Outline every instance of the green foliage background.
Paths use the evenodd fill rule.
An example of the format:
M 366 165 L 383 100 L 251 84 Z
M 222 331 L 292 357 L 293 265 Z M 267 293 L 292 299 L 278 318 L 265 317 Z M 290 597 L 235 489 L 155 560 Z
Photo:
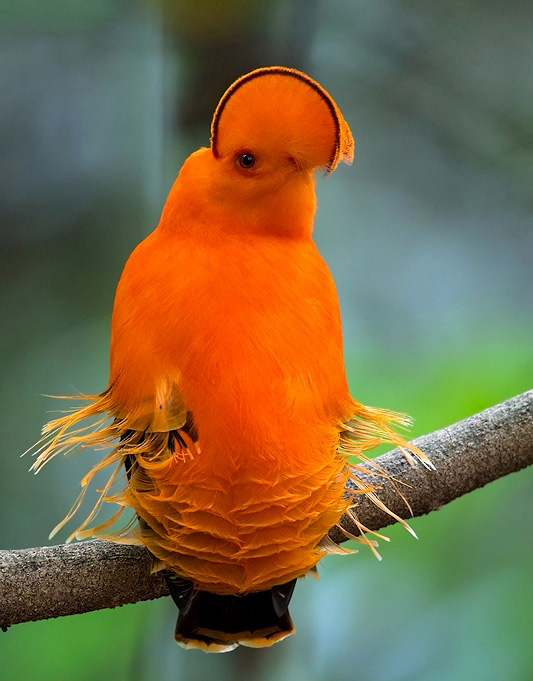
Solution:
M 353 394 L 360 401 L 410 413 L 416 418 L 413 435 L 431 432 L 531 387 L 532 194 L 531 75 L 530 5 L 516 0 L 460 3 L 414 0 L 398 2 L 190 2 L 6 2 L 0 10 L 2 85 L 0 124 L 5 145 L 0 192 L 2 259 L 0 409 L 3 439 L 2 476 L 0 480 L 0 546 L 12 549 L 45 544 L 48 533 L 70 505 L 90 454 L 56 462 L 34 478 L 27 471 L 31 461 L 18 455 L 35 441 L 54 404 L 40 395 L 100 391 L 106 386 L 109 326 L 114 288 L 129 252 L 156 225 L 162 203 L 185 155 L 208 141 L 209 117 L 225 86 L 252 67 L 276 63 L 304 68 L 334 95 L 358 141 L 355 164 L 316 184 L 319 198 L 315 237 L 338 283 L 345 328 L 347 369 Z M 531 473 L 522 471 L 413 522 L 419 542 L 394 526 L 380 564 L 368 553 L 322 561 L 320 583 L 307 579 L 298 585 L 291 609 L 299 634 L 268 650 L 239 649 L 227 656 L 211 656 L 180 650 L 172 640 L 175 611 L 169 600 L 18 626 L 0 635 L 0 659 L 6 678 L 138 681 L 254 679 L 401 681 L 482 680 L 526 681 L 533 677 L 531 595 Z

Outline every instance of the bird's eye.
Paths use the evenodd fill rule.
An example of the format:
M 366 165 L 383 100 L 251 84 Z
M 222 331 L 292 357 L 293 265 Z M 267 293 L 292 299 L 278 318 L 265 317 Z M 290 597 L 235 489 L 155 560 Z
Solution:
M 237 159 L 240 166 L 245 169 L 251 169 L 255 164 L 256 160 L 254 155 L 248 152 L 240 154 Z

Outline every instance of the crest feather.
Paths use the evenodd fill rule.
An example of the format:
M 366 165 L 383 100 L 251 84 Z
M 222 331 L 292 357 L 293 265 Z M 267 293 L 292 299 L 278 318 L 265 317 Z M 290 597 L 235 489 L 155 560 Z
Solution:
M 252 148 L 257 144 L 267 144 L 293 155 L 302 168 L 324 167 L 327 173 L 332 172 L 341 161 L 351 165 L 354 153 L 354 142 L 350 129 L 331 95 L 314 80 L 302 72 L 290 68 L 274 66 L 258 69 L 241 77 L 230 86 L 221 99 L 214 114 L 211 129 L 211 148 L 215 158 L 220 158 L 231 152 Z

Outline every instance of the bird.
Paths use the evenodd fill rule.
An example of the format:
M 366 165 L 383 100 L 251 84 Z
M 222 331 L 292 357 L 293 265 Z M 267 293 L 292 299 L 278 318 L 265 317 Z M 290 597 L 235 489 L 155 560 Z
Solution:
M 237 79 L 222 96 L 212 119 L 210 145 L 193 153 L 185 161 L 167 199 L 157 228 L 133 250 L 117 286 L 112 316 L 109 384 L 100 395 L 81 395 L 86 404 L 46 424 L 33 468 L 36 472 L 56 455 L 82 448 L 108 448 L 108 452 L 82 480 L 80 496 L 55 533 L 78 511 L 93 475 L 108 467 L 112 471 L 91 513 L 69 539 L 93 537 L 144 545 L 153 556 L 154 569 L 162 571 L 179 612 L 174 639 L 183 647 L 218 653 L 230 651 L 238 646 L 269 647 L 295 632 L 288 608 L 297 579 L 313 573 L 324 554 L 345 552 L 327 534 L 348 511 L 357 524 L 356 497 L 363 494 L 380 504 L 375 488 L 360 479 L 354 459 L 367 462 L 366 452 L 384 442 L 400 447 L 408 459 L 432 466 L 425 455 L 401 436 L 396 427 L 408 425 L 407 417 L 389 410 L 363 406 L 351 396 L 346 378 L 340 310 L 335 283 L 311 236 L 316 207 L 315 178 L 331 174 L 340 163 L 352 164 L 355 146 L 350 129 L 332 96 L 310 76 L 291 68 L 276 66 L 257 69 Z M 105 502 L 118 505 L 118 510 L 99 525 L 90 525 Z M 121 530 L 114 529 L 125 508 L 134 512 Z M 361 537 L 349 536 L 374 547 L 360 522 Z

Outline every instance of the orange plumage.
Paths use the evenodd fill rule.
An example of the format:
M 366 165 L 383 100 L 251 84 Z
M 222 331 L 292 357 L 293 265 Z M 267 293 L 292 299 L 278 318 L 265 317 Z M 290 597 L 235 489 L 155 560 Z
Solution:
M 269 645 L 292 632 L 287 606 L 290 596 L 281 587 L 308 573 L 329 549 L 323 539 L 352 501 L 344 496 L 348 455 L 359 454 L 384 441 L 407 446 L 388 426 L 401 416 L 361 406 L 350 397 L 345 375 L 340 314 L 334 282 L 311 237 L 315 200 L 313 172 L 318 168 L 330 173 L 340 161 L 352 163 L 354 140 L 333 99 L 308 76 L 290 69 L 275 67 L 252 72 L 238 80 L 223 97 L 213 119 L 211 146 L 195 152 L 186 161 L 170 193 L 157 229 L 134 250 L 118 284 L 113 313 L 109 388 L 84 408 L 48 424 L 44 432 L 49 438 L 36 464 L 37 468 L 59 452 L 75 447 L 120 442 L 82 483 L 83 489 L 96 470 L 115 464 L 115 469 L 95 511 L 103 499 L 133 508 L 140 519 L 136 534 L 180 586 L 175 597 L 182 610 L 176 636 L 182 645 L 217 651 L 232 649 L 236 644 Z M 208 609 L 239 610 L 247 595 L 257 610 L 258 622 L 235 621 L 225 629 L 224 616 L 206 615 L 198 605 L 204 592 Z M 86 529 L 93 512 L 75 536 L 102 536 L 118 514 L 99 527 Z M 110 488 L 125 462 L 129 478 L 125 490 L 110 496 Z M 101 416 L 94 432 L 73 428 L 86 416 Z M 261 615 L 273 605 L 275 614 Z M 263 592 L 270 594 L 264 607 Z

